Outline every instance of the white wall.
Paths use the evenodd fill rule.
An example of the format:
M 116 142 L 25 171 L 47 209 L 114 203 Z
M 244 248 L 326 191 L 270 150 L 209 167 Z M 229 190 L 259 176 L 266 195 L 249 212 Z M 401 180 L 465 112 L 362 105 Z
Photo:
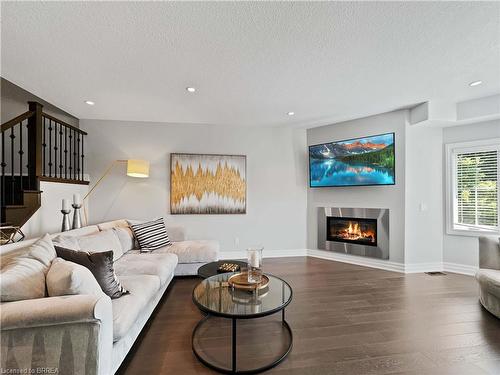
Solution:
M 406 179 L 405 206 L 405 263 L 407 270 L 421 271 L 440 270 L 442 261 L 443 224 L 442 169 L 442 129 L 421 125 L 408 125 L 406 129 L 406 142 L 405 175 Z
M 369 117 L 311 129 L 307 130 L 307 144 L 311 145 L 339 140 L 354 138 L 391 132 L 395 132 L 396 172 L 396 184 L 391 186 L 342 187 L 330 188 L 308 188 L 308 196 L 307 242 L 310 249 L 317 249 L 317 207 L 325 206 L 346 207 L 388 208 L 390 212 L 390 261 L 404 264 L 405 208 L 405 138 L 407 110 L 402 110 Z
M 135 158 L 151 161 L 150 177 L 146 179 L 136 179 L 125 176 L 125 165 L 118 165 L 90 197 L 91 223 L 120 218 L 152 219 L 169 213 L 169 154 L 175 152 L 237 154 L 247 155 L 247 215 L 176 215 L 171 219 L 186 226 L 190 238 L 220 240 L 222 251 L 240 250 L 255 244 L 263 244 L 267 250 L 296 249 L 305 249 L 307 166 L 306 135 L 304 130 L 252 127 L 253 128 L 166 124 L 135 122 L 80 120 L 80 127 L 88 132 L 88 171 L 91 175 L 93 184 L 113 160 Z
M 28 101 L 36 101 L 42 104 L 44 112 L 70 124 L 77 127 L 79 126 L 79 119 L 47 102 L 41 98 L 36 96 L 7 80 L 0 77 L 0 102 L 1 108 L 0 115 L 0 119 L 2 123 L 6 122 L 27 111 L 28 111 Z
M 31 238 L 40 236 L 46 233 L 55 233 L 61 231 L 62 217 L 61 211 L 62 199 L 69 199 L 72 203 L 73 194 L 80 194 L 83 199 L 88 190 L 88 186 L 84 185 L 46 182 L 40 182 L 41 198 L 41 207 L 22 228 L 26 238 Z M 70 223 L 72 222 L 73 212 L 70 213 Z M 82 220 L 84 220 L 84 214 L 82 209 Z
M 478 267 L 479 254 L 478 253 L 478 241 L 476 237 L 448 235 L 445 232 L 443 240 L 443 262 L 462 265 L 466 267 Z M 443 141 L 444 145 L 451 143 L 463 142 L 487 139 L 500 137 L 500 120 L 491 121 L 462 126 L 443 128 Z M 444 205 L 445 203 L 446 192 L 443 188 L 442 198 L 443 196 L 443 212 L 446 212 Z M 445 170 L 446 155 L 443 155 L 443 172 Z M 443 185 L 445 188 L 445 177 L 445 173 L 443 173 Z M 446 217 L 443 214 L 443 227 L 445 227 L 445 221 Z

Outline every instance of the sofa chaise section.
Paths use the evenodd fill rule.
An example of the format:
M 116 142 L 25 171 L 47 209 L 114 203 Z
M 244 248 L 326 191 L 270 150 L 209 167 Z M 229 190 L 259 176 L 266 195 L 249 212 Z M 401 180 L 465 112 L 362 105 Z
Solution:
M 178 262 L 174 272 L 174 276 L 186 276 L 197 275 L 198 268 L 209 262 L 217 261 L 219 258 L 219 251 L 220 249 L 219 242 L 215 240 L 190 240 L 186 239 L 185 228 L 181 226 L 170 223 L 165 218 L 167 233 L 173 245 L 154 250 L 152 254 L 167 253 L 175 254 L 178 258 Z M 100 224 L 98 224 L 99 230 L 104 230 L 116 227 L 129 228 L 129 221 L 124 219 L 120 219 Z M 134 249 L 129 251 L 127 254 L 140 254 L 137 242 Z M 130 221 L 134 223 L 140 221 L 134 220 Z

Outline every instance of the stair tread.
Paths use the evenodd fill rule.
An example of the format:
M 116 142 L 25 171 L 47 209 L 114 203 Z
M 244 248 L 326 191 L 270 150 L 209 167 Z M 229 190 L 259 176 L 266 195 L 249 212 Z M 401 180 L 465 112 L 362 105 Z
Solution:
M 18 209 L 26 208 L 28 206 L 24 205 L 7 205 L 3 207 L 7 208 Z
M 44 191 L 38 190 L 23 190 L 24 193 L 41 193 Z

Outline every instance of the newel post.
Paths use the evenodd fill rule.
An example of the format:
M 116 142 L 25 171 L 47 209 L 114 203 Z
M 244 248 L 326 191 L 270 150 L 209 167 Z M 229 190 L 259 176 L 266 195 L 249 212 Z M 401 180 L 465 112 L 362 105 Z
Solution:
M 43 150 L 42 141 L 42 135 L 43 131 L 42 120 L 42 104 L 37 102 L 29 101 L 29 110 L 34 112 L 34 115 L 28 119 L 28 162 L 29 188 L 32 190 L 39 190 L 39 182 L 38 178 L 42 176 L 42 148 Z

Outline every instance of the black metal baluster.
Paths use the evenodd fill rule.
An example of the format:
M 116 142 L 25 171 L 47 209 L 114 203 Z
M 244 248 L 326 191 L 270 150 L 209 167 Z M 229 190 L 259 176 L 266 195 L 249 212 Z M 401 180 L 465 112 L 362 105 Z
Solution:
M 70 131 L 69 140 L 69 177 L 71 180 L 72 176 L 72 169 L 73 171 L 72 164 L 72 144 L 73 132 L 71 128 L 70 127 L 69 133 Z
M 10 140 L 11 138 L 11 160 L 10 164 L 11 168 L 11 204 L 15 204 L 15 197 L 14 195 L 15 187 L 14 168 L 15 170 L 14 157 L 14 140 L 16 137 L 14 133 L 14 125 L 11 129 Z
M 1 156 L 1 176 L 2 180 L 1 189 L 2 204 L 5 205 L 5 169 L 6 165 L 5 158 L 5 132 L 1 132 L 1 143 L 2 147 Z
M 23 161 L 23 153 L 24 155 L 23 148 L 23 139 L 22 135 L 23 131 L 22 121 L 20 124 L 20 128 L 19 137 L 20 135 L 19 142 L 20 142 L 19 147 L 19 152 L 18 150 L 19 158 L 20 180 L 19 187 L 20 185 L 20 190 L 23 190 Z
M 58 124 L 55 120 L 54 123 L 54 177 L 57 178 L 58 162 L 58 146 L 57 142 L 58 138 Z
M 47 147 L 46 140 L 46 119 L 44 116 L 42 119 L 43 128 L 43 132 L 42 135 L 43 139 L 42 146 L 43 146 L 42 153 L 42 164 L 43 176 L 46 176 L 46 145 Z
M 53 120 L 49 119 L 49 165 L 49 177 L 52 177 L 52 121 Z
M 80 134 L 78 131 L 77 144 L 77 178 L 78 180 L 82 179 L 80 177 Z
M 76 180 L 77 170 L 77 149 L 76 151 L 77 143 L 77 138 L 76 131 L 74 131 L 73 144 L 73 179 Z
M 27 173 L 27 185 L 29 190 L 33 189 L 32 188 L 30 184 L 29 173 L 29 157 L 27 157 L 26 165 L 25 165 Z M 26 143 L 27 141 L 26 149 L 30 150 L 29 149 L 29 125 L 28 127 L 29 122 L 27 119 L 26 124 Z
M 82 180 L 84 180 L 84 147 L 84 143 L 85 135 L 82 135 L 81 152 L 81 166 Z
M 67 163 L 68 165 L 67 158 L 67 152 L 68 154 L 67 145 L 67 127 L 65 127 L 64 130 L 65 147 L 64 152 L 64 156 L 65 162 L 64 160 L 65 172 L 65 179 L 69 178 L 67 176 L 68 168 Z
M 59 176 L 62 180 L 63 172 L 62 174 L 63 163 L 62 165 L 63 160 L 62 153 L 63 153 L 62 142 L 62 137 L 63 133 L 62 128 L 62 124 L 60 124 L 59 131 L 59 140 L 60 138 L 59 145 L 59 150 L 60 154 L 59 163 Z

